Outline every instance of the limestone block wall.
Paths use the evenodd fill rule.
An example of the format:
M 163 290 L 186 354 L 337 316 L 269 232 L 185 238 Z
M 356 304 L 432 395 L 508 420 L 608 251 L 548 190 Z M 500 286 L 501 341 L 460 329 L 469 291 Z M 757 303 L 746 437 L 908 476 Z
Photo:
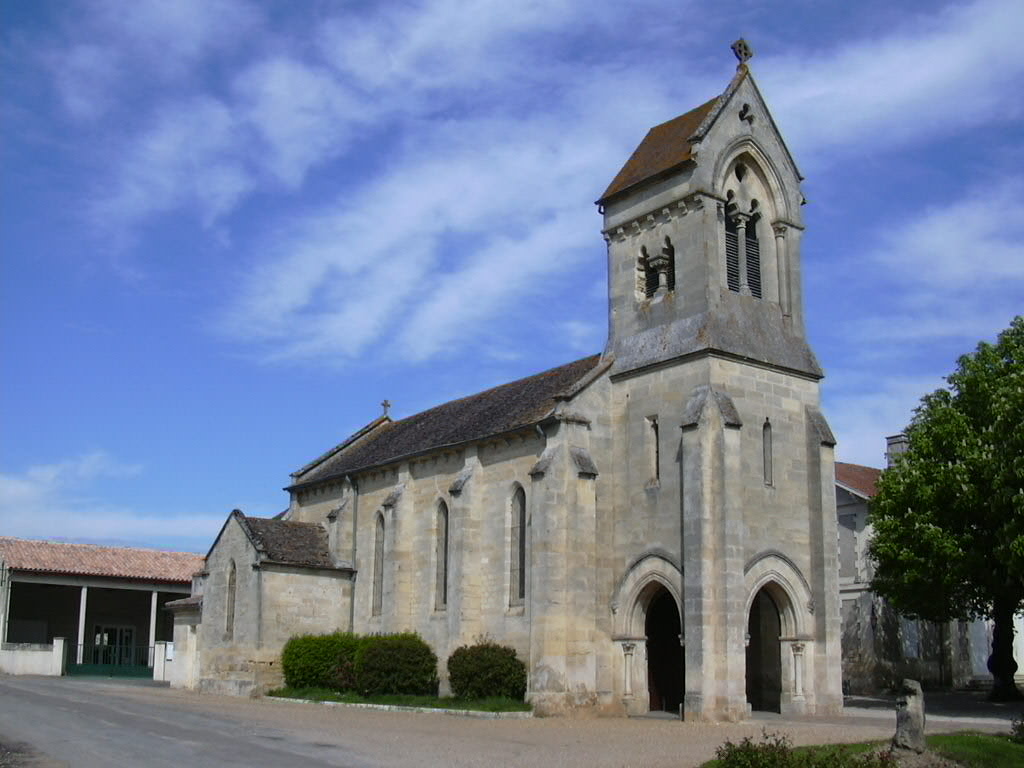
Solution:
M 358 475 L 354 486 L 341 480 L 324 488 L 299 491 L 291 506 L 292 519 L 334 526 L 335 553 L 345 560 L 352 560 L 357 572 L 352 588 L 351 628 L 358 633 L 385 633 L 411 630 L 419 632 L 438 655 L 443 691 L 447 687 L 446 659 L 455 648 L 486 636 L 516 649 L 525 662 L 529 657 L 529 618 L 527 605 L 510 604 L 511 501 L 517 487 L 522 486 L 527 494 L 527 509 L 531 503 L 529 471 L 543 451 L 545 441 L 532 430 L 453 450 L 434 454 Z M 438 603 L 438 507 L 442 502 L 448 510 L 449 546 L 447 602 Z M 378 518 L 384 520 L 384 552 L 380 614 L 373 615 L 375 543 Z M 326 516 L 335 511 L 333 522 Z
M 253 568 L 257 554 L 235 519 L 230 517 L 222 534 L 207 558 L 205 579 L 203 585 L 203 621 L 197 627 L 198 670 L 193 670 L 197 687 L 205 691 L 243 695 L 259 692 L 254 682 L 256 676 L 252 660 L 258 655 L 260 626 L 260 597 L 259 572 Z M 229 611 L 229 577 L 232 561 L 234 565 L 235 581 L 233 611 Z M 228 618 L 230 612 L 232 616 L 230 632 Z
M 256 552 L 237 522 L 232 517 L 227 523 L 222 535 L 207 559 L 206 568 L 208 575 L 203 587 L 203 619 L 200 628 L 200 646 L 203 650 L 228 647 L 257 647 L 259 643 L 259 573 L 252 568 L 256 558 Z M 230 565 L 234 562 L 235 584 L 232 629 L 228 632 L 229 582 Z
M 280 652 L 290 637 L 302 634 L 316 634 L 349 629 L 349 603 L 351 592 L 351 581 L 346 573 L 295 568 L 276 565 L 262 564 L 259 575 L 262 603 L 260 617 L 261 626 L 259 645 L 262 650 Z

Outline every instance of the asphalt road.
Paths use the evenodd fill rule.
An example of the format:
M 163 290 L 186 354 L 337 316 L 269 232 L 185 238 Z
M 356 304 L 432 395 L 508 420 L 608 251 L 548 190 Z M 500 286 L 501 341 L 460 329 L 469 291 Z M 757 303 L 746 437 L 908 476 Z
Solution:
M 428 766 L 493 766 L 591 768 L 631 766 L 685 768 L 707 761 L 723 741 L 759 736 L 763 728 L 788 735 L 795 744 L 887 740 L 894 731 L 894 714 L 881 699 L 875 711 L 863 707 L 841 718 L 793 720 L 774 715 L 739 724 L 682 723 L 668 719 L 576 719 L 482 720 L 431 713 L 383 712 L 264 699 L 254 700 L 79 678 L 0 677 L 0 747 L 16 747 L 14 754 L 0 752 L 0 765 L 39 768 L 186 768 L 323 766 L 421 768 Z M 929 731 L 970 727 L 988 730 L 1008 730 L 1008 719 L 968 718 L 959 713 L 955 719 L 929 718 Z M 36 752 L 26 760 L 23 749 Z
M 60 678 L 26 678 L 0 677 L 0 741 L 9 744 L 26 743 L 42 753 L 26 764 L 36 767 L 102 768 L 144 766 L 148 768 L 202 768 L 218 766 L 280 767 L 294 765 L 311 766 L 344 766 L 354 768 L 381 765 L 376 761 L 370 762 L 338 743 L 321 741 L 299 728 L 277 728 L 267 724 L 249 722 L 218 713 L 217 697 L 195 697 L 207 707 L 181 707 L 182 700 L 167 689 L 139 687 Z

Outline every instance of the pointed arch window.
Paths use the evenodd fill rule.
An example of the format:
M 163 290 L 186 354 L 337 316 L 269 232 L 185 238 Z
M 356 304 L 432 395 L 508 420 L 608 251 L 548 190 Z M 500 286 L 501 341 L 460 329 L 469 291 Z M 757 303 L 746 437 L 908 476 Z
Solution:
M 371 612 L 373 616 L 380 616 L 382 611 L 383 593 L 383 576 L 385 529 L 385 523 L 382 515 L 378 514 L 375 527 L 375 535 L 372 588 L 372 607 Z
M 640 253 L 637 260 L 637 295 L 651 299 L 662 288 L 666 291 L 671 292 L 675 290 L 675 250 L 669 236 L 665 236 L 663 246 L 652 256 L 646 246 L 641 246 Z
M 725 212 L 723 224 L 725 243 L 726 280 L 728 290 L 762 299 L 762 272 L 759 233 L 759 222 L 762 217 L 759 202 L 755 195 L 759 195 L 764 191 L 755 174 L 750 171 L 744 163 L 737 162 L 730 176 L 735 186 L 726 192 Z
M 439 501 L 436 513 L 436 563 L 435 586 L 435 610 L 443 610 L 447 607 L 448 595 L 449 567 L 449 510 L 444 501 Z
M 229 564 L 226 588 L 225 625 L 225 637 L 229 640 L 233 639 L 236 599 L 237 584 L 236 567 L 235 561 L 232 559 Z
M 763 453 L 763 469 L 764 483 L 767 487 L 773 485 L 773 459 L 772 436 L 772 426 L 768 418 L 766 418 L 762 429 Z
M 510 570 L 510 605 L 520 605 L 525 601 L 526 585 L 526 536 L 527 532 L 525 491 L 521 487 L 517 487 L 513 495 L 511 505 Z

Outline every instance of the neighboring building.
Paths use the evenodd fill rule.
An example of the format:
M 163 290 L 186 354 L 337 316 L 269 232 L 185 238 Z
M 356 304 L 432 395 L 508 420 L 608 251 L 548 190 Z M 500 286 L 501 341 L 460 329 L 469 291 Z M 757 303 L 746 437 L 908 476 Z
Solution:
M 0 537 L 0 637 L 4 650 L 15 651 L 18 646 L 52 645 L 55 638 L 65 638 L 68 646 L 67 672 L 152 675 L 154 642 L 171 639 L 173 624 L 164 604 L 191 592 L 192 574 L 203 567 L 202 555 L 144 549 L 98 546 Z
M 989 624 L 981 621 L 937 623 L 902 617 L 882 598 L 869 591 L 874 568 L 868 552 L 872 529 L 868 517 L 868 503 L 876 492 L 876 483 L 883 470 L 836 461 L 836 503 L 839 526 L 839 581 L 843 624 L 842 659 L 844 690 L 854 694 L 868 694 L 895 688 L 903 678 L 917 679 L 930 688 L 955 687 L 991 683 L 986 666 L 991 640 Z M 890 465 L 893 456 L 906 449 L 906 437 L 899 435 L 887 438 L 887 455 Z M 1018 660 L 1024 650 L 1021 621 L 1018 617 L 1015 650 Z
M 802 178 L 745 64 L 750 52 L 740 40 L 734 48 L 742 62 L 725 92 L 688 113 L 651 129 L 599 200 L 608 252 L 610 333 L 605 352 L 395 421 L 387 413 L 293 474 L 285 518 L 265 521 L 233 513 L 212 548 L 197 596 L 179 605 L 176 637 L 198 649 L 187 680 L 207 690 L 257 691 L 280 680 L 276 663 L 284 640 L 292 633 L 349 629 L 362 633 L 416 630 L 436 650 L 445 687 L 445 660 L 454 649 L 485 635 L 514 647 L 529 669 L 528 697 L 542 715 L 584 708 L 610 713 L 682 710 L 691 719 L 741 719 L 753 708 L 793 713 L 832 714 L 842 709 L 833 438 L 820 409 L 819 382 L 823 374 L 806 340 L 800 272 Z

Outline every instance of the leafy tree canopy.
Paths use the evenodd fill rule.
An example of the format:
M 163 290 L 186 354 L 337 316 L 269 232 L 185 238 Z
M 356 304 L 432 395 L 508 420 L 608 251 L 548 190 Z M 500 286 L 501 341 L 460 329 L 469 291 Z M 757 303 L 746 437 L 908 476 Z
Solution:
M 994 344 L 982 342 L 973 354 L 961 356 L 955 371 L 946 378 L 948 386 L 923 397 L 907 430 L 908 448 L 881 477 L 869 509 L 874 536 L 870 551 L 877 564 L 872 588 L 905 614 L 933 620 L 981 617 L 994 619 L 998 629 L 1024 602 L 1024 317 L 1017 316 Z

